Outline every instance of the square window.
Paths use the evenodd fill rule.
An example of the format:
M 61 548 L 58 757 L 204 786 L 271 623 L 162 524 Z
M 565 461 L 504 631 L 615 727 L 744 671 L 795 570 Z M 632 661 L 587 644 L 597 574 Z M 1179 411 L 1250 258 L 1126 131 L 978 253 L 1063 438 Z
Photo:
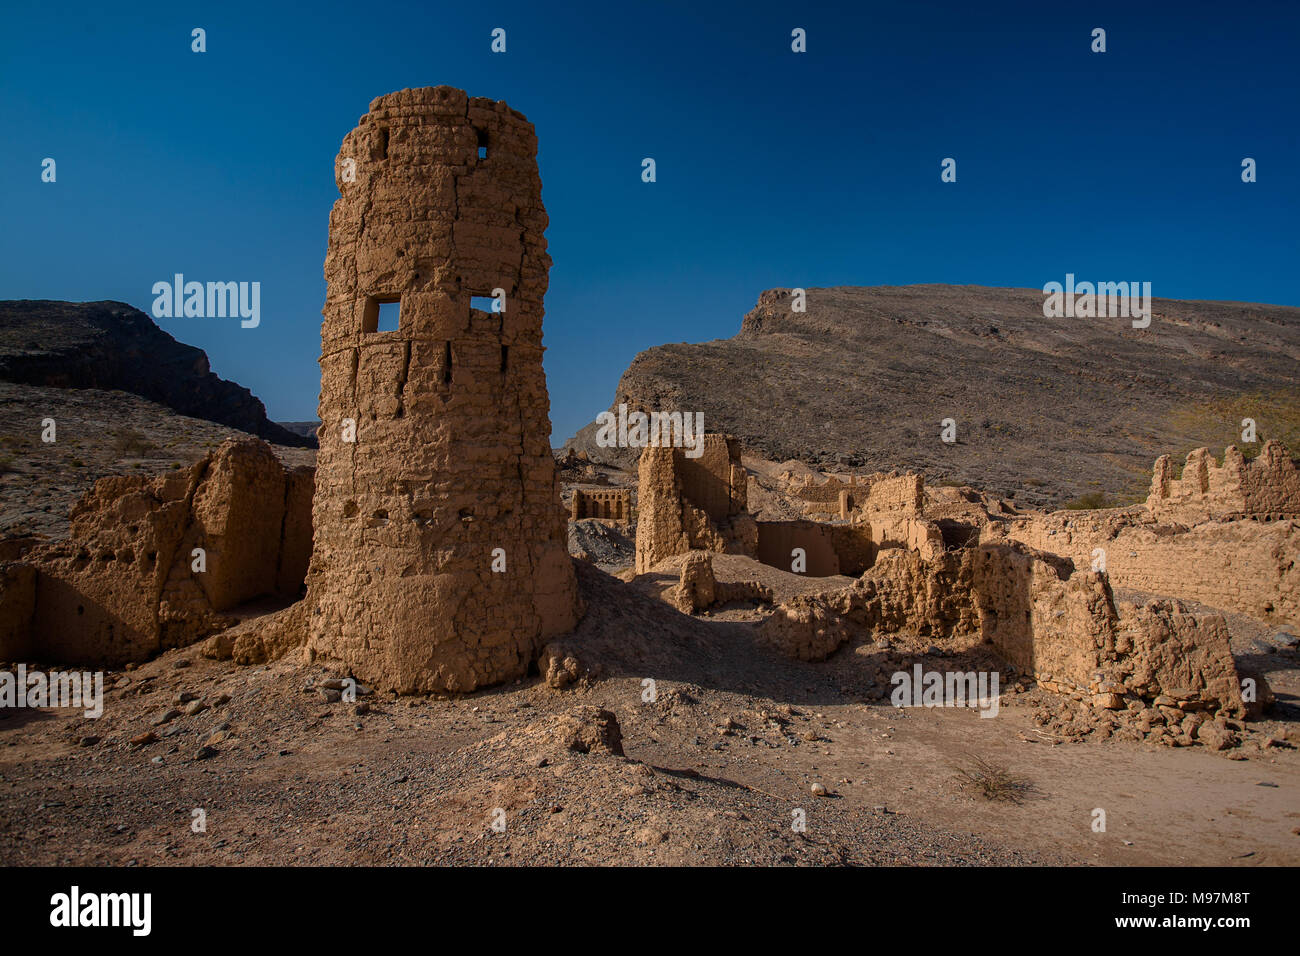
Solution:
M 400 323 L 400 301 L 396 302 L 383 302 L 379 304 L 378 319 L 376 331 L 381 332 L 398 330 Z
M 400 328 L 400 296 L 368 296 L 366 300 L 362 329 L 363 333 L 369 333 L 396 331 Z

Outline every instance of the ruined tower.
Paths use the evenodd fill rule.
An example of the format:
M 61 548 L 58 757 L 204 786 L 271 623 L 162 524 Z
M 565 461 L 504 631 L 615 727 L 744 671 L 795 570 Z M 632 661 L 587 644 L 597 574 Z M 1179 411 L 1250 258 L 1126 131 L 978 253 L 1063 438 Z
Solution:
M 340 195 L 330 217 L 321 359 L 320 442 L 314 504 L 314 553 L 308 578 L 309 654 L 381 687 L 403 692 L 464 690 L 521 676 L 544 639 L 573 629 L 579 604 L 550 444 L 549 404 L 542 363 L 542 317 L 549 265 L 534 126 L 505 104 L 440 87 L 404 90 L 379 97 L 344 140 L 335 165 Z M 394 329 L 387 320 L 394 304 L 400 312 Z

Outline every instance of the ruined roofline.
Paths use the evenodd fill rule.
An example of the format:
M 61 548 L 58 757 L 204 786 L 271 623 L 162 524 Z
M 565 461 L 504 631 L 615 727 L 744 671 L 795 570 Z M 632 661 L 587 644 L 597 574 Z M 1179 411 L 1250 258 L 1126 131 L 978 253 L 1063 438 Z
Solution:
M 512 117 L 532 130 L 534 126 L 523 113 L 511 107 L 504 100 L 495 100 L 488 97 L 469 96 L 464 90 L 445 84 L 435 86 L 408 88 L 391 92 L 375 98 L 370 102 L 368 112 L 360 117 L 358 125 L 378 123 L 390 117 L 409 116 L 422 117 L 431 111 L 444 116 L 464 115 L 468 117 L 468 106 L 489 106 L 495 110 L 498 106 Z M 464 103 L 465 109 L 461 112 L 455 112 L 456 103 Z
M 1274 438 L 1264 442 L 1257 457 L 1247 460 L 1235 444 L 1226 446 L 1221 462 L 1204 446 L 1192 450 L 1187 456 L 1181 473 L 1175 478 L 1172 456 L 1164 455 L 1155 461 L 1147 507 L 1153 511 L 1194 508 L 1207 516 L 1267 514 L 1288 514 L 1300 512 L 1300 468 L 1283 443 Z

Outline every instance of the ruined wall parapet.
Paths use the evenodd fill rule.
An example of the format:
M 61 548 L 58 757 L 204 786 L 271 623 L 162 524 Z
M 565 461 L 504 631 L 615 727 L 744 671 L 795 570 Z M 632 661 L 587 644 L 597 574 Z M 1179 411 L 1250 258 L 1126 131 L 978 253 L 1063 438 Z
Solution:
M 1247 461 L 1236 446 L 1227 446 L 1221 465 L 1206 447 L 1198 448 L 1189 453 L 1180 476 L 1175 478 L 1171 456 L 1161 456 L 1155 463 L 1147 508 L 1155 515 L 1188 523 L 1211 520 L 1224 516 L 1274 513 L 1300 515 L 1300 472 L 1285 446 L 1276 440 L 1266 441 L 1258 457 Z
M 1265 515 L 1234 517 L 1230 520 L 1202 522 L 1189 527 L 1175 521 L 1159 520 L 1141 508 L 1056 512 L 1044 515 L 1019 516 L 985 526 L 980 542 L 984 544 L 1010 540 L 1069 558 L 1077 569 L 1104 567 L 1113 586 L 1196 601 L 1222 609 L 1241 612 L 1267 623 L 1300 627 L 1300 564 L 1294 557 L 1300 553 L 1300 519 Z

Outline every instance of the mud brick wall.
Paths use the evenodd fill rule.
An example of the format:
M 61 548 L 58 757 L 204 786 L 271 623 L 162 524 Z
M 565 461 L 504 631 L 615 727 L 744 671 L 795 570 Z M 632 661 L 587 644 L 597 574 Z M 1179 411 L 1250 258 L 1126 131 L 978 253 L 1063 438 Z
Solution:
M 577 583 L 566 547 L 566 523 L 549 443 L 549 403 L 542 363 L 542 320 L 549 265 L 534 126 L 506 104 L 439 87 L 405 90 L 379 97 L 344 140 L 335 164 L 339 197 L 330 216 L 321 360 L 320 444 L 313 511 L 315 547 L 308 579 L 309 654 L 384 688 L 405 692 L 462 691 L 522 676 L 544 640 L 572 629 L 578 617 Z M 399 328 L 377 331 L 379 306 L 399 302 Z M 492 296 L 497 288 L 505 292 L 505 311 L 472 309 L 471 298 Z M 491 570 L 497 548 L 506 552 L 505 573 Z M 355 441 L 347 441 L 347 420 L 355 421 Z
M 720 434 L 705 434 L 703 438 L 703 453 L 697 458 L 688 458 L 682 450 L 674 449 L 674 463 L 679 473 L 683 494 L 697 507 L 704 511 L 712 522 L 722 523 L 732 516 L 745 510 L 747 506 L 747 476 L 740 462 L 739 444 L 736 440 Z
M 924 478 L 919 474 L 907 474 L 872 481 L 867 499 L 856 498 L 864 511 L 898 511 L 915 514 L 921 512 L 924 501 Z
M 758 559 L 764 563 L 785 571 L 792 571 L 792 549 L 801 548 L 806 552 L 806 570 L 802 572 L 810 576 L 827 576 L 840 574 L 840 564 L 834 545 L 832 526 L 811 521 L 794 520 L 790 521 L 758 522 Z
M 1194 449 L 1188 456 L 1180 477 L 1174 478 L 1172 458 L 1162 455 L 1155 464 L 1148 508 L 1158 516 L 1188 520 L 1201 520 L 1233 514 L 1279 514 L 1300 515 L 1300 473 L 1285 446 L 1276 441 L 1267 441 L 1257 458 L 1247 462 L 1235 446 L 1228 446 L 1221 466 L 1207 448 Z
M 754 554 L 757 547 L 757 526 L 747 511 L 747 473 L 741 464 L 739 442 L 721 434 L 703 435 L 703 452 L 699 458 L 689 459 L 682 448 L 648 447 L 642 451 L 638 465 L 638 504 L 636 546 L 636 571 L 643 574 L 663 559 L 695 549 Z
M 1088 570 L 1092 566 L 1094 548 L 1104 549 L 1108 576 L 1112 585 L 1202 602 L 1215 607 L 1243 612 L 1268 623 L 1300 626 L 1300 520 L 1243 519 L 1199 524 L 1189 529 L 1142 519 L 1140 512 L 1106 511 L 1093 513 L 1061 512 L 1014 521 L 1005 525 L 1007 536 L 1031 547 L 1071 558 L 1079 569 Z
M 310 498 L 311 468 L 286 472 L 268 445 L 256 438 L 231 439 L 188 469 L 162 476 L 114 476 L 100 479 L 71 511 L 70 538 L 34 548 L 0 574 L 0 657 L 31 657 L 42 661 L 94 665 L 142 662 L 162 650 L 189 644 L 232 623 L 221 613 L 264 595 L 291 599 L 300 593 L 311 547 Z M 203 549 L 205 567 L 195 571 L 194 549 Z

